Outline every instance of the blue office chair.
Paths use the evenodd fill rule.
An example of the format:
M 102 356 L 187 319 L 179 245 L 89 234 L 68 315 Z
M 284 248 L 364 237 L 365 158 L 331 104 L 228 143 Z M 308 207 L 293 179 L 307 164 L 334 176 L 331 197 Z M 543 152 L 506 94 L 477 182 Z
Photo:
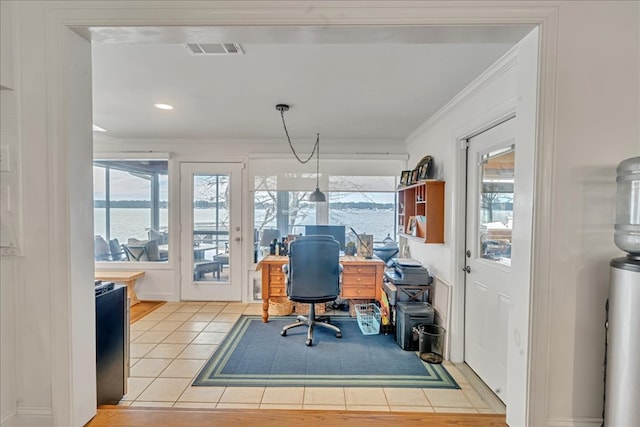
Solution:
M 286 336 L 289 329 L 301 326 L 308 326 L 306 345 L 311 347 L 313 339 L 313 333 L 315 325 L 335 331 L 337 339 L 342 337 L 341 331 L 337 326 L 330 324 L 328 318 L 323 321 L 315 317 L 315 303 L 322 303 L 336 300 L 340 293 L 340 278 L 342 267 L 339 262 L 339 254 L 340 248 L 339 244 L 332 236 L 318 235 L 298 236 L 289 246 L 289 264 L 282 267 L 287 279 L 287 295 L 291 301 L 311 304 L 308 317 L 299 315 L 296 322 L 283 327 L 281 335 Z

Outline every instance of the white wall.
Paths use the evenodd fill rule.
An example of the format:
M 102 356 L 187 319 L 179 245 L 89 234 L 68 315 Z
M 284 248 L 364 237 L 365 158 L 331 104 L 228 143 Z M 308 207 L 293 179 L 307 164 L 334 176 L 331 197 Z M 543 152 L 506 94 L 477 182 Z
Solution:
M 547 248 L 549 259 L 547 274 L 541 274 L 533 292 L 548 292 L 549 322 L 547 364 L 547 402 L 550 421 L 557 425 L 569 419 L 598 425 L 602 414 L 605 303 L 609 285 L 609 260 L 620 254 L 613 242 L 613 226 L 615 219 L 615 169 L 620 160 L 640 154 L 640 55 L 639 40 L 640 2 L 610 2 L 605 5 L 593 2 L 567 3 L 561 9 L 559 15 L 555 148 L 552 164 L 543 165 L 539 170 L 551 179 L 551 209 L 544 223 L 550 238 Z
M 13 46 L 13 31 L 12 18 L 13 10 L 12 3 L 8 2 L 2 2 L 0 5 L 0 32 L 0 53 L 2 51 L 0 65 L 0 87 L 13 89 L 15 84 L 14 81 Z
M 71 273 L 68 292 L 54 292 L 53 298 L 58 309 L 54 311 L 53 316 L 60 316 L 60 311 L 66 310 L 71 312 L 71 330 L 67 340 L 54 340 L 54 354 L 67 358 L 68 371 L 61 369 L 54 372 L 54 387 L 67 377 L 71 377 L 70 398 L 74 410 L 66 417 L 55 417 L 61 421 L 68 419 L 73 426 L 95 415 L 97 394 L 95 373 L 96 365 L 96 352 L 95 345 L 87 347 L 86 342 L 95 342 L 95 304 L 85 304 L 94 299 L 94 290 L 91 284 L 94 278 L 93 254 L 86 248 L 86 236 L 93 234 L 93 211 L 87 207 L 93 205 L 93 167 L 84 160 L 92 155 L 92 144 L 88 143 L 92 136 L 92 129 L 86 125 L 92 121 L 92 98 L 91 47 L 89 42 L 72 32 L 67 32 L 67 64 L 68 70 L 65 88 L 68 108 L 67 123 L 70 149 L 68 177 L 67 185 L 69 194 L 69 251 L 71 255 Z M 52 322 L 57 325 L 64 325 L 64 319 Z M 54 407 L 58 397 L 54 392 Z
M 618 161 L 640 153 L 639 104 L 638 2 L 554 2 L 492 3 L 479 1 L 451 6 L 436 2 L 387 3 L 392 8 L 372 8 L 368 2 L 316 3 L 313 8 L 306 3 L 259 3 L 263 8 L 274 8 L 272 13 L 255 14 L 251 4 L 224 3 L 229 22 L 269 22 L 322 24 L 535 22 L 543 24 L 542 104 L 536 184 L 536 209 L 533 263 L 534 273 L 530 411 L 530 426 L 599 426 L 601 414 L 604 301 L 608 285 L 608 259 L 617 254 L 612 242 L 613 207 L 613 174 Z M 2 345 L 2 373 L 12 372 L 11 379 L 2 378 L 2 388 L 15 381 L 16 386 L 10 397 L 3 397 L 0 418 L 10 417 L 11 400 L 22 414 L 55 414 L 58 426 L 76 425 L 67 416 L 75 411 L 69 392 L 71 381 L 56 377 L 53 371 L 74 361 L 59 359 L 51 341 L 62 337 L 54 332 L 66 326 L 70 332 L 71 314 L 53 317 L 53 295 L 62 281 L 66 290 L 71 275 L 67 240 L 63 239 L 62 253 L 55 238 L 68 233 L 70 199 L 65 181 L 70 165 L 65 158 L 67 135 L 54 108 L 67 108 L 62 100 L 64 44 L 62 21 L 84 22 L 119 23 L 125 21 L 154 23 L 223 22 L 218 13 L 203 13 L 201 8 L 219 8 L 219 3 L 181 3 L 179 8 L 151 11 L 158 2 L 119 2 L 102 9 L 85 1 L 83 10 L 75 9 L 77 2 L 19 2 L 16 55 L 20 115 L 19 134 L 21 152 L 30 154 L 21 161 L 24 234 L 24 259 L 14 265 L 14 274 L 2 272 L 2 289 L 10 285 L 15 296 L 15 311 L 6 313 L 3 300 L 2 322 L 16 327 L 15 359 L 7 358 L 12 350 Z M 439 254 L 438 263 L 449 264 L 450 257 Z M 51 263 L 53 255 L 63 263 Z M 476 9 L 491 4 L 492 9 Z
M 13 28 L 10 18 L 12 11 L 11 3 L 1 2 L 0 7 L 0 87 L 0 147 L 1 151 L 0 190 L 0 275 L 0 348 L 2 352 L 0 360 L 0 423 L 16 413 L 16 402 L 17 380 L 14 372 L 16 365 L 16 314 L 15 310 L 16 284 L 21 282 L 18 275 L 21 270 L 18 245 L 18 239 L 20 219 L 19 200 L 20 176 L 18 172 L 19 160 L 18 116 L 18 95 L 14 89 L 15 83 L 13 73 Z

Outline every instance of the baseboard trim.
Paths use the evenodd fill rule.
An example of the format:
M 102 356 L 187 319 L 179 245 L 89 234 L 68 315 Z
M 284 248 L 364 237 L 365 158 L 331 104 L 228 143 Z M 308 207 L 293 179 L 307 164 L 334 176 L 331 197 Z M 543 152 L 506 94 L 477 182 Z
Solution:
M 53 425 L 53 414 L 51 408 L 31 407 L 20 407 L 2 419 L 0 426 L 5 427 L 49 427 Z
M 603 422 L 603 418 L 551 418 L 553 419 L 548 419 L 546 425 L 549 427 L 602 427 Z
M 17 415 L 17 413 L 14 409 L 7 414 L 1 418 L 0 419 L 0 426 L 4 426 L 9 424 L 8 423 L 12 421 Z

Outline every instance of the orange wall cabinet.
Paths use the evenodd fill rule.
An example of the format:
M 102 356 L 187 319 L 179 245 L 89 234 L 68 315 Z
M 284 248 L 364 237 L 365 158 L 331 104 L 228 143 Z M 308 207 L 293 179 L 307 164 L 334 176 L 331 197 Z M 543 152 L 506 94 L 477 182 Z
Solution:
M 398 189 L 398 227 L 400 235 L 418 240 L 424 243 L 444 243 L 444 197 L 445 181 L 424 181 Z

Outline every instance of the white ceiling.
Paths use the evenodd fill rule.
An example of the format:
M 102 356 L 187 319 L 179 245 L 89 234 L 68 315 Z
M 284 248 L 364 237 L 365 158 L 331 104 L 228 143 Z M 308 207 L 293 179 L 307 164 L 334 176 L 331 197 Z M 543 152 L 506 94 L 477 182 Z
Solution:
M 286 103 L 292 107 L 285 117 L 292 138 L 313 138 L 318 131 L 323 139 L 354 139 L 403 140 L 525 35 L 531 28 L 514 26 L 454 27 L 433 26 L 429 27 L 343 27 L 92 28 L 86 35 L 92 39 L 94 124 L 107 130 L 106 135 L 117 138 L 242 139 L 283 139 L 283 129 L 276 103 Z M 183 45 L 187 43 L 240 43 L 246 54 L 233 56 L 192 56 Z M 167 103 L 176 107 L 171 112 L 153 108 L 153 103 Z

